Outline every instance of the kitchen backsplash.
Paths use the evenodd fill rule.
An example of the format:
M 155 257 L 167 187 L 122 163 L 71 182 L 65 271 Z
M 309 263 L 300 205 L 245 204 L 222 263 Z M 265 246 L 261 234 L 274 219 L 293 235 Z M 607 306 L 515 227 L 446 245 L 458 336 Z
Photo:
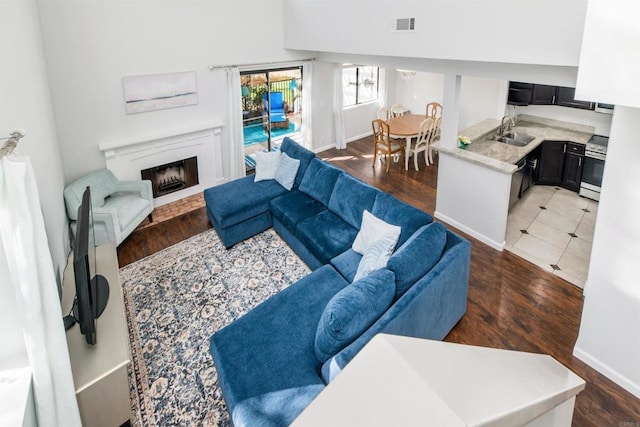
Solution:
M 586 110 L 550 105 L 540 105 L 518 106 L 507 105 L 507 114 L 513 116 L 520 114 L 525 114 L 557 120 L 595 127 L 595 134 L 609 136 L 611 124 L 612 115 Z

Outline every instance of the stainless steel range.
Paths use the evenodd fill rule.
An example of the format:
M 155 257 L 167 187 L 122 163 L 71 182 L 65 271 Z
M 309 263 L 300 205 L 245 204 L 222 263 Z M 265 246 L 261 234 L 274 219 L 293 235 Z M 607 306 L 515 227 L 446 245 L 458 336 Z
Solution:
M 608 137 L 597 135 L 593 135 L 586 145 L 584 164 L 579 195 L 595 200 L 599 200 L 603 174 L 608 142 Z

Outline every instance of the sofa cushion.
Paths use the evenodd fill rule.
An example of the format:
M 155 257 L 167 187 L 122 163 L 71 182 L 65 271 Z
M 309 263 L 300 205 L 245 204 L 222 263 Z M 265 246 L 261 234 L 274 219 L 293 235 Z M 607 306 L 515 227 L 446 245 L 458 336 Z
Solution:
M 362 223 L 357 235 L 351 248 L 358 253 L 364 255 L 371 246 L 379 240 L 384 239 L 388 241 L 391 245 L 392 252 L 397 242 L 402 229 L 398 226 L 390 224 L 376 217 L 367 210 L 364 210 L 362 217 Z
M 300 164 L 294 183 L 293 188 L 297 188 L 300 184 L 306 172 L 307 167 L 313 158 L 315 158 L 315 154 L 311 151 L 303 147 L 292 139 L 288 137 L 285 137 L 280 147 L 281 152 L 286 153 L 289 157 L 300 160 Z
M 343 173 L 341 170 L 330 164 L 315 157 L 310 163 L 300 185 L 299 190 L 328 206 L 330 198 L 339 175 Z
M 365 277 L 374 271 L 386 267 L 389 258 L 393 252 L 396 244 L 397 238 L 392 238 L 388 236 L 378 240 L 368 247 L 358 265 L 356 273 L 353 280 L 357 281 Z
M 347 281 L 352 282 L 355 275 L 362 256 L 362 255 L 355 252 L 351 247 L 344 252 L 331 259 L 330 263 Z
M 230 413 L 234 413 L 236 405 L 247 399 L 273 392 L 290 388 L 324 384 L 318 373 L 320 367 L 314 351 L 316 329 L 324 308 L 333 296 L 349 284 L 331 266 L 325 265 L 268 299 L 214 334 L 210 340 L 210 349 L 218 375 L 218 380 Z
M 289 157 L 286 153 L 282 153 L 279 161 L 274 175 L 274 179 L 287 190 L 291 190 L 294 184 L 300 164 L 300 160 Z
M 433 222 L 433 218 L 428 214 L 402 201 L 387 193 L 380 192 L 377 196 L 372 209 L 372 214 L 388 223 L 400 226 L 402 230 L 398 242 L 398 246 L 404 243 L 419 228 Z
M 422 227 L 403 244 L 389 259 L 387 264 L 387 268 L 395 273 L 396 277 L 396 285 L 395 298 L 397 299 L 419 279 L 427 273 L 440 259 L 447 239 L 446 234 L 446 229 L 441 223 L 433 223 Z
M 276 151 L 266 152 L 256 152 L 255 155 L 256 164 L 254 181 L 256 182 L 264 180 L 274 179 L 281 157 L 281 152 L 277 149 Z
M 204 191 L 204 197 L 208 210 L 214 217 L 221 227 L 225 228 L 239 223 L 268 211 L 270 200 L 287 192 L 284 188 L 274 180 L 254 182 L 254 176 L 248 176 L 231 181 L 225 184 L 209 188 Z
M 354 240 L 358 230 L 345 222 L 333 212 L 326 210 L 302 221 L 297 225 L 295 235 L 322 264 L 327 264 L 332 258 L 348 249 Z
M 294 420 L 315 398 L 326 386 L 317 384 L 280 390 L 268 393 L 245 400 L 239 403 L 233 410 L 232 419 L 234 427 L 278 427 L 290 425 Z
M 318 323 L 315 339 L 315 354 L 320 362 L 324 362 L 348 345 L 359 336 L 383 314 L 392 302 L 395 290 L 394 275 L 390 270 L 381 269 L 346 287 L 336 294 L 327 304 Z
M 273 217 L 277 219 L 291 231 L 295 233 L 296 225 L 303 220 L 315 215 L 327 209 L 323 204 L 298 190 L 292 190 L 292 191 L 276 198 L 271 201 L 270 207 Z
M 341 174 L 337 180 L 328 205 L 329 209 L 338 215 L 346 222 L 352 226 L 359 229 L 361 225 L 363 212 L 365 210 L 371 211 L 376 197 L 380 191 L 347 174 Z

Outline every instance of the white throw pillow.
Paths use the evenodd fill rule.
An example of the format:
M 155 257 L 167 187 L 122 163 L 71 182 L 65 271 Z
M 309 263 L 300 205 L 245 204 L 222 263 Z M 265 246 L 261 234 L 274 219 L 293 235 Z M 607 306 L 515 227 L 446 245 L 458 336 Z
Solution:
M 361 227 L 352 245 L 352 249 L 359 254 L 364 255 L 368 248 L 377 241 L 383 238 L 389 238 L 393 243 L 392 250 L 394 249 L 401 232 L 401 227 L 395 225 L 389 224 L 382 220 L 376 217 L 367 210 L 364 210 Z
M 282 153 L 275 175 L 275 180 L 287 190 L 291 190 L 295 182 L 295 180 L 300 163 L 300 159 L 294 159 L 290 157 L 285 153 Z
M 275 175 L 279 162 L 281 154 L 282 153 L 278 150 L 270 152 L 256 152 L 255 157 L 256 161 L 254 182 L 258 181 L 274 179 Z
M 388 261 L 394 250 L 397 240 L 387 236 L 378 240 L 371 245 L 364 254 L 360 261 L 355 275 L 352 282 L 355 282 L 363 278 L 376 270 L 386 267 Z

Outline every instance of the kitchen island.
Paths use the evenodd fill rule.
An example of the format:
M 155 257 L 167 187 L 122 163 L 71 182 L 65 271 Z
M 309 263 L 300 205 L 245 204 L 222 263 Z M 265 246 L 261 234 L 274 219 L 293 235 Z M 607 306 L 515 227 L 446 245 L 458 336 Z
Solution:
M 439 152 L 440 158 L 437 200 L 435 217 L 444 221 L 498 250 L 504 249 L 509 201 L 512 190 L 512 176 L 518 169 L 517 164 L 545 141 L 566 141 L 585 145 L 594 132 L 594 127 L 521 114 L 517 117 L 512 131 L 533 137 L 532 141 L 522 147 L 510 145 L 497 141 L 498 131 L 502 122 L 495 119 L 487 119 L 459 132 L 459 135 L 468 137 L 472 142 L 464 149 L 443 146 L 439 143 L 434 143 L 433 148 Z

